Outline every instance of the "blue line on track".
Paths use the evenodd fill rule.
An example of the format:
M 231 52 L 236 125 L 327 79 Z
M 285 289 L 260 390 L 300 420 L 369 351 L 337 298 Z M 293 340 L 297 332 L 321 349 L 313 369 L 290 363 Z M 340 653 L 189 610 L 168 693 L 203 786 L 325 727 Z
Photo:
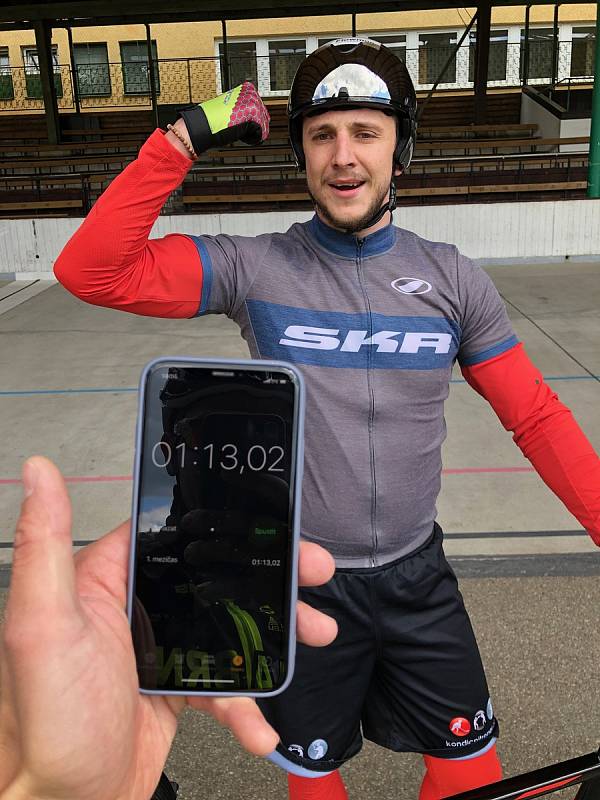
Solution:
M 11 391 L 0 391 L 0 396 L 18 396 L 41 395 L 75 394 L 90 393 L 137 393 L 137 388 L 122 387 L 118 388 L 88 388 L 68 389 L 46 390 L 33 390 Z
M 592 375 L 583 375 L 579 376 L 544 376 L 544 381 L 570 381 L 589 380 L 600 381 L 600 376 Z M 458 384 L 466 383 L 465 379 L 451 379 L 449 383 Z
M 115 387 L 111 388 L 86 388 L 66 389 L 44 390 L 46 389 L 33 390 L 0 391 L 0 397 L 17 396 L 51 395 L 72 394 L 114 393 L 137 393 L 137 387 Z M 546 376 L 545 381 L 567 381 L 590 380 L 600 381 L 600 376 L 584 375 L 579 376 Z M 467 382 L 463 379 L 451 379 L 449 383 L 456 384 L 463 384 Z

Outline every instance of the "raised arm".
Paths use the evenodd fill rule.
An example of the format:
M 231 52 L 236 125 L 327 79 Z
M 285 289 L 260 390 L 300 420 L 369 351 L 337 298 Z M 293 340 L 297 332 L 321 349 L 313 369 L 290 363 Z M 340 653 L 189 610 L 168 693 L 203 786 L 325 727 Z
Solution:
M 111 183 L 58 257 L 54 269 L 56 277 L 68 290 L 86 302 L 150 316 L 184 318 L 196 315 L 202 303 L 203 271 L 201 256 L 193 237 L 175 233 L 155 240 L 147 238 L 169 194 L 180 185 L 193 163 L 190 153 L 177 135 L 191 144 L 198 154 L 215 145 L 238 139 L 261 141 L 268 135 L 268 114 L 252 85 L 247 83 L 226 94 L 184 111 L 173 132 L 166 133 L 157 129 L 144 144 L 137 158 Z M 236 110 L 243 101 L 245 118 L 240 119 Z

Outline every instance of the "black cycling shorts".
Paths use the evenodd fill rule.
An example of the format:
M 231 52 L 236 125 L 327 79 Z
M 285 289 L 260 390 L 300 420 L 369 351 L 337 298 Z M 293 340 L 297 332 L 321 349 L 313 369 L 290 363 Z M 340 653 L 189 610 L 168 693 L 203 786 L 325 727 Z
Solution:
M 363 737 L 394 751 L 422 753 L 444 758 L 462 758 L 484 749 L 498 733 L 479 651 L 457 582 L 443 552 L 441 529 L 436 524 L 431 538 L 417 551 L 385 566 L 366 569 L 339 569 L 325 586 L 301 590 L 302 599 L 337 619 L 339 630 L 336 640 L 324 649 L 298 645 L 294 680 L 283 694 L 259 701 L 262 711 L 280 735 L 279 752 L 292 772 L 302 767 L 318 773 L 334 770 L 360 751 Z

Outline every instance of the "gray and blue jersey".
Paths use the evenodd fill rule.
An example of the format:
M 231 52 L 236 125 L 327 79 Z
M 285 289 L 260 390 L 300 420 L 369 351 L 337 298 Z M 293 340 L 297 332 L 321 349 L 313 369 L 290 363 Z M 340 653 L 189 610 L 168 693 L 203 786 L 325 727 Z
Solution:
M 296 364 L 305 376 L 307 391 L 302 526 L 303 538 L 324 545 L 334 556 L 339 567 L 366 567 L 388 563 L 418 548 L 432 533 L 441 478 L 441 448 L 446 432 L 443 410 L 454 361 L 469 366 L 491 359 L 518 344 L 503 303 L 487 274 L 449 244 L 430 242 L 392 224 L 361 240 L 326 226 L 315 216 L 309 223 L 293 225 L 286 233 L 265 234 L 253 238 L 223 235 L 193 237 L 203 263 L 203 289 L 200 313 L 225 313 L 238 324 L 253 357 L 285 360 Z

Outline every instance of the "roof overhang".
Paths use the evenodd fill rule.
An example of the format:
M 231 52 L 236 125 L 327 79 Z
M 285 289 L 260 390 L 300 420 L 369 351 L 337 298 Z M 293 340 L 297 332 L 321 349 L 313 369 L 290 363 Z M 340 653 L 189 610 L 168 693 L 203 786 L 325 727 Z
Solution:
M 48 20 L 58 27 L 68 24 L 79 26 L 156 23 L 245 19 L 265 19 L 279 17 L 298 17 L 343 14 L 404 11 L 457 8 L 456 0 L 351 0 L 331 0 L 326 4 L 319 0 L 221 0 L 170 0 L 166 11 L 164 0 L 92 0 L 31 0 L 25 3 L 4 0 L 0 8 L 0 30 L 31 28 L 36 21 Z M 524 5 L 504 0 L 482 0 L 493 7 Z M 555 5 L 551 0 L 529 0 L 529 4 L 544 5 Z M 578 2 L 576 0 L 561 0 L 561 4 Z

